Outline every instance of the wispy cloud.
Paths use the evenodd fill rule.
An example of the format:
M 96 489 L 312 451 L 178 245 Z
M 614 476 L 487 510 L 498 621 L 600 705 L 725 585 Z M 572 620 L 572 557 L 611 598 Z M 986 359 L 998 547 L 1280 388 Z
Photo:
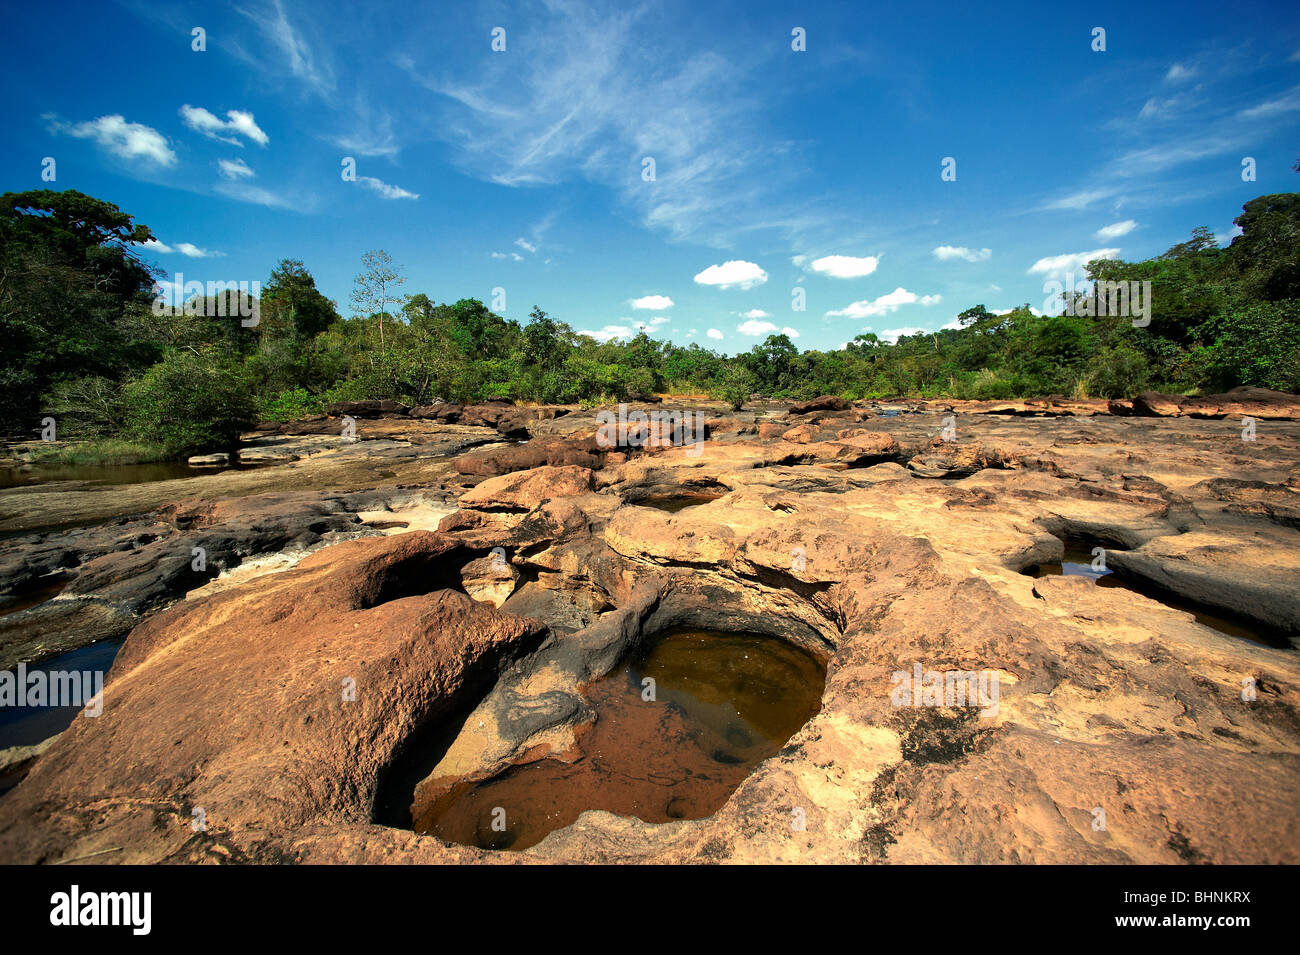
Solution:
M 789 198 L 788 184 L 801 167 L 792 143 L 761 129 L 763 106 L 744 85 L 753 66 L 691 43 L 646 56 L 643 36 L 652 13 L 647 8 L 601 11 L 556 3 L 529 28 L 527 57 L 510 52 L 487 56 L 473 80 L 454 79 L 401 55 L 396 62 L 415 81 L 438 95 L 444 114 L 436 130 L 453 144 L 458 165 L 475 177 L 514 187 L 559 183 L 578 176 L 609 187 L 648 227 L 724 249 L 762 229 L 787 236 L 825 221 L 824 212 Z M 645 159 L 653 159 L 653 179 Z
M 320 94 L 334 90 L 336 83 L 332 67 L 326 57 L 317 55 L 316 47 L 308 42 L 302 31 L 291 22 L 281 0 L 270 0 L 256 7 L 235 7 L 238 12 L 256 25 L 261 35 L 277 55 L 274 59 L 253 56 L 236 48 L 246 61 L 255 63 L 259 68 L 274 67 L 281 64 L 295 77 Z
M 157 240 L 151 240 L 141 245 L 141 249 L 147 252 L 162 254 L 169 254 L 178 253 L 190 258 L 207 258 L 225 256 L 222 252 L 203 249 L 191 243 L 185 242 L 177 243 L 173 246 Z
M 218 161 L 219 175 L 228 180 L 235 181 L 241 179 L 254 177 L 255 173 L 241 158 L 232 160 L 222 159 Z

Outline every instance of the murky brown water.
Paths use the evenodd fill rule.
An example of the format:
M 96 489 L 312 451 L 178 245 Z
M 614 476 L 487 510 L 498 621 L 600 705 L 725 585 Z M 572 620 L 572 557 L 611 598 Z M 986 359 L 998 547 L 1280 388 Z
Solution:
M 581 757 L 570 764 L 551 758 L 513 768 L 490 780 L 453 791 L 414 825 L 417 832 L 435 834 L 448 841 L 491 849 L 525 849 L 576 820 L 585 809 L 602 809 L 654 823 L 706 817 L 716 812 L 759 762 L 775 754 L 820 708 L 825 678 L 824 665 L 807 653 L 781 641 L 763 636 L 681 629 L 657 639 L 633 661 L 591 685 L 587 694 L 597 713 L 596 723 L 580 738 Z M 644 699 L 643 678 L 654 679 L 654 700 Z

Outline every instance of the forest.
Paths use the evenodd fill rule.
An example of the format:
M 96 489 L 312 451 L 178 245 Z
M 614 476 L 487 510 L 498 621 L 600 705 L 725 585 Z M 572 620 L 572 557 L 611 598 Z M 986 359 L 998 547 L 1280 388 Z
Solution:
M 522 402 L 598 404 L 656 394 L 716 397 L 738 408 L 754 396 L 795 400 L 831 393 L 851 400 L 914 397 L 1005 399 L 1027 396 L 1123 397 L 1147 390 L 1206 394 L 1244 384 L 1300 392 L 1300 193 L 1265 195 L 1247 202 L 1235 222 L 1241 231 L 1224 247 L 1206 227 L 1193 228 L 1189 239 L 1145 261 L 1097 260 L 1086 265 L 1091 281 L 1150 283 L 1150 322 L 1135 323 L 1127 315 L 1045 314 L 1029 304 L 1000 313 L 975 303 L 959 314 L 961 327 L 885 341 L 862 333 L 836 351 L 800 351 L 786 335 L 774 335 L 735 357 L 639 335 L 600 343 L 535 306 L 525 323 L 501 317 L 475 298 L 438 303 L 425 292 L 403 295 L 403 267 L 381 250 L 364 253 L 347 313 L 320 292 L 306 263 L 288 257 L 273 268 L 256 302 L 200 300 L 158 309 L 155 268 L 142 255 L 153 232 L 113 204 L 75 191 L 38 190 L 0 196 L 0 397 L 5 432 L 13 439 L 31 439 L 53 418 L 61 443 L 49 455 L 122 461 L 160 460 L 232 447 L 240 432 L 259 420 L 288 420 L 315 414 L 339 400 L 394 399 L 410 405 L 504 397 Z M 237 318 L 254 312 L 255 324 Z

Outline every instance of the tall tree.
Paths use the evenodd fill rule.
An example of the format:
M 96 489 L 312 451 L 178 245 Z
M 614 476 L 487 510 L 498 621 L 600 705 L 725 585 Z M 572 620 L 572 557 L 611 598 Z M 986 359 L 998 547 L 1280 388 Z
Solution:
M 386 350 L 384 322 L 389 304 L 404 305 L 408 296 L 397 294 L 396 289 L 407 281 L 386 251 L 382 250 L 371 250 L 362 255 L 362 271 L 354 281 L 355 287 L 351 296 L 352 304 L 362 318 L 377 316 L 379 324 L 380 350 L 382 355 Z

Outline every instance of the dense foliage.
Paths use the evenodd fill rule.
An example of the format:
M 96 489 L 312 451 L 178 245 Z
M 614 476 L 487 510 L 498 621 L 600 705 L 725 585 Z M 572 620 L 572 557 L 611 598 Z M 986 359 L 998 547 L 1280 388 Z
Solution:
M 999 315 L 978 304 L 960 314 L 961 327 L 904 337 L 891 344 L 864 333 L 838 350 L 800 352 L 784 334 L 730 358 L 693 344 L 684 347 L 638 335 L 626 341 L 597 342 L 535 308 L 524 324 L 500 317 L 475 298 L 437 304 L 425 294 L 401 295 L 402 271 L 384 251 L 366 252 L 351 301 L 357 314 L 343 318 L 301 261 L 281 261 L 261 290 L 257 324 L 241 322 L 251 304 L 233 291 L 158 312 L 151 294 L 154 274 L 135 251 L 152 233 L 111 204 L 76 192 L 34 191 L 0 197 L 0 399 L 9 433 L 32 435 L 43 415 L 55 415 L 62 435 L 149 442 L 175 455 L 228 448 L 242 429 L 258 418 L 287 420 L 322 411 L 331 400 L 393 398 L 410 404 L 505 397 L 534 402 L 594 403 L 663 391 L 718 396 L 738 408 L 753 394 L 800 399 L 831 392 L 853 399 L 911 395 L 998 399 L 1044 394 L 1115 397 L 1153 389 L 1184 392 L 1222 390 L 1242 383 L 1300 392 L 1300 193 L 1262 196 L 1246 204 L 1236 222 L 1242 232 L 1225 248 L 1204 228 L 1154 260 L 1089 262 L 1088 277 L 1101 282 L 1151 282 L 1153 310 L 1142 328 L 1125 315 L 1040 314 L 1028 304 Z

